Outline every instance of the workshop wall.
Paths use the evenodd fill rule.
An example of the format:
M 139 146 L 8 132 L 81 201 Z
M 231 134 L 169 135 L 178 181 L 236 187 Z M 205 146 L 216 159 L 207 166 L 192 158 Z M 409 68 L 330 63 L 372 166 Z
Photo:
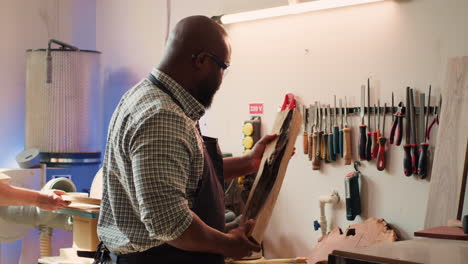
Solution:
M 265 113 L 262 117 L 264 132 L 269 131 L 285 93 L 293 91 L 306 105 L 318 100 L 322 103 L 332 103 L 334 93 L 339 98 L 348 97 L 349 106 L 359 106 L 360 85 L 365 83 L 368 77 L 372 78 L 371 102 L 376 104 L 376 99 L 389 103 L 394 90 L 396 103 L 404 99 L 404 88 L 408 85 L 425 92 L 430 83 L 434 89 L 431 101 L 435 102 L 445 78 L 445 65 L 449 56 L 468 55 L 468 37 L 465 32 L 468 21 L 468 2 L 461 0 L 440 1 L 434 0 L 405 0 L 380 3 L 236 24 L 226 26 L 231 38 L 233 50 L 232 66 L 211 108 L 203 119 L 202 130 L 209 135 L 219 137 L 223 152 L 241 154 L 242 123 L 249 118 L 248 103 L 257 102 L 264 103 Z M 170 18 L 166 16 L 167 1 L 151 1 L 97 0 L 97 49 L 103 52 L 102 59 L 105 125 L 109 122 L 111 114 L 121 95 L 148 73 L 161 57 L 169 19 L 171 28 L 177 20 L 189 15 L 200 14 L 211 16 L 223 13 L 223 4 L 215 0 L 192 1 L 172 1 Z M 321 231 L 313 231 L 313 221 L 319 217 L 318 197 L 337 190 L 344 199 L 344 175 L 353 170 L 352 166 L 344 166 L 342 161 L 323 166 L 321 171 L 312 171 L 310 163 L 302 153 L 302 139 L 298 138 L 296 147 L 297 152 L 290 162 L 283 186 L 266 235 L 265 246 L 267 257 L 307 256 L 316 243 Z M 343 228 L 370 216 L 382 217 L 394 227 L 402 238 L 411 238 L 413 232 L 423 228 L 430 181 L 404 176 L 402 167 L 403 149 L 391 147 L 387 153 L 387 172 L 377 172 L 374 162 L 364 162 L 361 169 L 365 178 L 362 187 L 363 214 L 353 222 L 346 221 L 344 202 L 333 208 L 325 208 L 331 227 L 339 226 Z M 350 117 L 354 135 L 353 150 L 356 159 L 358 117 Z M 387 116 L 386 130 L 389 131 L 391 117 Z
M 1 94 L 0 99 L 0 142 L 2 153 L 0 157 L 0 168 L 18 168 L 15 158 L 24 148 L 25 89 L 26 67 L 26 50 L 33 48 L 46 48 L 49 39 L 54 38 L 74 45 L 83 49 L 96 49 L 96 34 L 95 21 L 96 9 L 94 0 L 79 1 L 65 0 L 42 0 L 38 1 L 18 0 L 0 1 L 0 31 L 1 35 L 0 50 L 0 79 L 2 83 L 0 87 Z M 17 263 L 23 246 L 22 263 L 36 263 L 39 255 L 39 243 L 37 230 L 33 228 L 24 240 L 13 243 L 0 243 L 0 264 Z M 71 247 L 71 233 L 59 230 L 54 230 L 53 254 L 58 254 L 59 247 Z
M 377 97 L 383 102 L 391 103 L 391 91 L 395 92 L 395 102 L 404 101 L 405 87 L 410 86 L 427 93 L 429 83 L 433 86 L 431 102 L 435 103 L 445 80 L 445 69 L 448 57 L 468 54 L 468 37 L 466 33 L 468 2 L 461 0 L 433 1 L 393 1 L 251 22 L 227 25 L 233 46 L 232 67 L 206 118 L 206 129 L 210 135 L 219 137 L 223 151 L 239 154 L 243 151 L 241 144 L 242 134 L 240 128 L 243 121 L 249 118 L 248 103 L 263 102 L 266 113 L 261 117 L 266 131 L 270 130 L 277 110 L 285 93 L 292 92 L 308 105 L 316 101 L 333 104 L 333 94 L 342 99 L 346 95 L 351 106 L 360 106 L 360 85 L 366 83 L 367 78 L 371 76 L 371 103 L 377 103 Z M 353 170 L 353 166 L 344 166 L 342 160 L 329 165 L 322 165 L 322 171 L 311 171 L 311 164 L 302 152 L 302 136 L 296 142 L 297 153 L 291 160 L 265 239 L 266 257 L 288 257 L 308 255 L 321 234 L 313 229 L 313 221 L 319 218 L 318 196 L 329 195 L 334 189 L 344 198 L 344 176 Z M 364 176 L 362 195 L 363 214 L 353 222 L 347 221 L 344 201 L 333 208 L 325 208 L 330 227 L 338 226 L 342 228 L 371 216 L 383 218 L 394 227 L 402 238 L 411 238 L 414 231 L 423 229 L 430 181 L 403 176 L 403 150 L 392 146 L 387 153 L 387 172 L 377 171 L 375 162 L 363 162 L 361 169 Z M 359 117 L 352 117 L 354 158 L 357 158 L 357 138 Z M 388 135 L 391 119 L 387 116 L 386 130 Z M 431 140 L 432 147 L 436 141 Z

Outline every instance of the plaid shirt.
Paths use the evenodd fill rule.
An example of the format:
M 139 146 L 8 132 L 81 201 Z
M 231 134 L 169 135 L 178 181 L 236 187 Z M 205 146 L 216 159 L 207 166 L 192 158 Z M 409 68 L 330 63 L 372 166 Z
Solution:
M 192 218 L 189 208 L 191 208 L 202 177 L 203 169 L 203 160 L 202 141 L 195 124 L 205 112 L 204 107 L 192 96 L 170 77 L 157 69 L 153 69 L 152 74 L 169 89 L 180 103 L 181 107 L 174 103 L 170 96 L 145 79 L 124 94 L 112 117 L 109 126 L 106 150 L 103 167 L 103 194 L 98 225 L 98 236 L 111 252 L 121 254 L 143 251 L 179 237 L 190 225 Z

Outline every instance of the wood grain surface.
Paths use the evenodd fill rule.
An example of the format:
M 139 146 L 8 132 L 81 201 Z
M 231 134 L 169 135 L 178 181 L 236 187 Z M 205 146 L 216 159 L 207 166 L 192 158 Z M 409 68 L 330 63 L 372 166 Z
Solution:
M 270 144 L 266 148 L 253 186 L 246 203 L 243 213 L 243 221 L 250 219 L 256 219 L 256 224 L 249 234 L 251 238 L 259 243 L 263 240 L 263 236 L 279 194 L 289 161 L 294 151 L 294 147 L 296 139 L 299 134 L 302 121 L 301 113 L 297 109 L 281 111 L 277 116 L 271 134 L 278 134 L 278 137 Z
M 442 88 L 442 106 L 434 157 L 428 201 L 425 222 L 425 229 L 445 225 L 449 219 L 456 219 L 459 214 L 460 206 L 460 200 L 464 198 L 464 193 L 462 193 L 462 183 L 466 176 L 463 171 L 466 157 L 466 149 L 468 141 L 468 57 L 458 57 L 449 59 L 447 70 L 446 84 Z
M 382 219 L 372 217 L 361 223 L 352 225 L 343 233 L 339 227 L 337 227 L 328 234 L 322 237 L 319 241 L 317 245 L 312 251 L 307 263 L 314 264 L 329 260 L 327 256 L 335 250 L 342 249 L 364 248 L 376 244 L 386 242 L 393 242 L 397 240 L 397 237 L 395 231 L 391 230 L 386 222 Z

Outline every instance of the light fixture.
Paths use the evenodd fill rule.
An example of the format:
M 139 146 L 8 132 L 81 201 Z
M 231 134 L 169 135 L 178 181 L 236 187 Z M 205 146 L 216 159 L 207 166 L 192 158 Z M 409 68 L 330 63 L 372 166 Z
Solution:
M 301 13 L 320 10 L 336 8 L 364 4 L 374 2 L 385 1 L 383 0 L 315 0 L 315 1 L 300 3 L 290 3 L 289 5 L 264 9 L 262 9 L 232 14 L 222 15 L 218 17 L 214 17 L 214 19 L 218 19 L 223 24 L 228 24 L 259 19 L 268 18 Z

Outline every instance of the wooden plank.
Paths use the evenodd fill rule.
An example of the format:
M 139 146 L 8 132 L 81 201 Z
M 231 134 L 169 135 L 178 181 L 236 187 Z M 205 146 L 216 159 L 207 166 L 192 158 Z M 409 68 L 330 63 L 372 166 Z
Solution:
M 450 240 L 426 238 L 419 238 L 417 239 L 409 240 L 392 243 L 382 243 L 364 248 L 358 248 L 342 249 L 333 251 L 332 255 L 375 263 L 396 264 L 405 263 L 438 264 L 442 263 L 459 264 L 466 264 L 468 248 L 468 243 L 465 241 Z
M 466 157 L 466 148 L 468 141 L 468 57 L 458 57 L 449 59 L 447 70 L 446 84 L 442 89 L 442 96 L 443 100 L 434 157 L 428 201 L 425 222 L 425 229 L 445 225 L 449 219 L 456 219 L 461 206 L 460 201 L 463 201 L 464 195 L 462 185 L 466 176 L 463 171 Z
M 468 240 L 468 234 L 464 234 L 462 229 L 461 227 L 457 227 L 441 226 L 442 227 L 437 227 L 424 230 L 415 232 L 414 233 L 415 236 L 424 237 L 443 239 L 462 240 Z
M 288 164 L 294 150 L 294 145 L 300 129 L 302 121 L 301 113 L 296 109 L 290 110 L 285 110 L 280 112 L 277 116 L 271 133 L 279 136 L 270 144 L 266 148 L 254 183 L 243 212 L 243 221 L 250 219 L 256 219 L 256 224 L 249 234 L 251 238 L 260 243 L 263 239 L 264 232 L 267 226 L 282 185 Z
M 390 229 L 387 223 L 382 219 L 371 217 L 365 221 L 357 224 L 352 225 L 343 233 L 339 227 L 334 228 L 330 233 L 320 238 L 320 239 L 317 245 L 312 251 L 308 259 L 307 263 L 312 264 L 326 262 L 329 254 L 339 249 L 343 249 L 364 248 L 376 244 L 386 242 L 393 242 L 397 240 L 397 237 L 395 231 Z

